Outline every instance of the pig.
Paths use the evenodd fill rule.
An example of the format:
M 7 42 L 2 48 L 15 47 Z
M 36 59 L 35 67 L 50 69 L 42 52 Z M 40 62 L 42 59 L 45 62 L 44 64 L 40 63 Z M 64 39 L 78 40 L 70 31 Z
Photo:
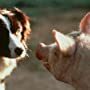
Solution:
M 74 88 L 75 86 L 75 90 L 90 90 L 90 13 L 89 11 L 81 20 L 81 21 L 79 25 L 79 31 L 68 33 L 70 34 L 66 34 L 66 35 L 56 30 L 52 30 L 52 32 L 55 42 L 51 44 L 47 45 L 43 43 L 39 43 L 37 46 L 36 51 L 36 56 L 40 61 L 53 76 L 58 80 L 64 82 L 73 86 Z

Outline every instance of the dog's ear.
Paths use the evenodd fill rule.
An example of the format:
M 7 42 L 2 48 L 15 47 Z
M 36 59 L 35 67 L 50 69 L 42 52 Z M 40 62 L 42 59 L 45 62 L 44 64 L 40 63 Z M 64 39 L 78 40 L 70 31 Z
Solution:
M 19 8 L 15 7 L 13 9 L 18 12 L 22 12 Z
M 10 10 L 14 13 L 14 14 L 18 16 L 21 16 L 25 13 L 21 12 L 23 11 L 18 8 L 15 7 Z
M 86 33 L 90 33 L 90 12 L 88 12 L 81 20 L 79 27 L 81 31 L 82 32 Z
M 14 7 L 11 11 L 14 13 L 16 18 L 20 21 L 22 22 L 20 23 L 26 23 L 26 20 L 29 20 L 30 22 L 30 19 L 23 11 L 18 8 Z

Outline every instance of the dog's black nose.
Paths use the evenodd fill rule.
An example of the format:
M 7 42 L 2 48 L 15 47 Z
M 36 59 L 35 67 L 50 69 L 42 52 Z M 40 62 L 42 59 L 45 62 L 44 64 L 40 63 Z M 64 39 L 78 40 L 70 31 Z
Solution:
M 18 56 L 22 54 L 23 50 L 21 48 L 17 47 L 15 48 L 15 52 Z

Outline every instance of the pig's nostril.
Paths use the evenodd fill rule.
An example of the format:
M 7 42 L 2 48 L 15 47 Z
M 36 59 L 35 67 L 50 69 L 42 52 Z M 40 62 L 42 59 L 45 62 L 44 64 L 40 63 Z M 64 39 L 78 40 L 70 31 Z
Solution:
M 15 52 L 18 56 L 22 54 L 23 50 L 21 48 L 17 47 L 16 49 L 15 47 Z
M 43 54 L 41 50 L 39 49 L 37 49 L 36 52 L 36 57 L 40 60 L 44 59 L 43 58 Z
M 42 56 L 39 51 L 36 51 L 36 56 L 40 61 L 42 58 Z

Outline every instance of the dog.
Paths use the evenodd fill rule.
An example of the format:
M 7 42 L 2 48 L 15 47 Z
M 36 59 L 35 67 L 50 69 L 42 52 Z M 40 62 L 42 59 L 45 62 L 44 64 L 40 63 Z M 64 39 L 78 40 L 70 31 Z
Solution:
M 57 80 L 62 81 L 68 84 L 70 84 L 75 87 L 75 90 L 90 90 L 90 12 L 86 14 L 82 19 L 79 26 L 79 31 L 68 33 L 70 34 L 64 35 L 63 33 L 56 31 L 58 30 L 54 30 L 52 31 L 55 41 L 56 42 L 49 45 L 45 45 L 44 43 L 40 43 L 37 47 L 36 52 L 36 56 L 41 62 L 52 74 Z
M 30 23 L 30 17 L 26 15 L 23 11 L 15 7 L 16 8 L 8 9 L 0 9 L 0 90 L 5 90 L 5 86 L 4 79 L 11 74 L 12 71 L 17 67 L 17 63 L 25 57 L 27 56 L 27 52 L 28 46 L 27 48 L 26 42 L 28 38 L 29 37 L 31 32 Z
M 5 48 L 5 50 L 0 50 L 1 51 L 1 53 L 0 52 L 1 56 L 4 55 L 4 56 L 8 56 L 13 58 L 19 55 L 20 56 L 21 53 L 22 53 L 21 57 L 24 57 L 25 54 L 25 49 L 24 49 L 24 46 L 26 49 L 27 47 L 25 43 L 27 39 L 27 36 L 29 36 L 30 32 L 31 32 L 31 29 L 30 29 L 29 17 L 27 16 L 23 12 L 16 8 L 15 8 L 9 11 L 6 10 L 2 10 L 2 12 L 1 12 L 2 14 L 0 16 L 1 17 L 1 21 L 3 25 L 1 25 L 1 28 L 4 28 L 4 30 L 3 31 L 2 30 L 0 34 L 2 34 L 2 35 L 0 35 L 2 39 L 6 39 L 6 38 L 2 37 L 3 34 L 2 33 L 5 32 L 7 35 L 4 35 L 4 36 L 7 36 L 8 40 L 10 40 L 10 43 L 8 44 L 9 41 L 6 40 L 0 41 L 0 42 L 2 42 L 1 44 L 2 49 L 4 49 Z M 7 47 L 9 47 L 9 48 L 7 48 L 7 50 L 6 50 L 5 46 L 6 47 L 5 45 L 8 44 Z M 8 34 L 10 35 L 10 38 L 8 38 Z M 6 44 L 4 44 L 4 42 L 8 42 Z M 2 53 L 2 51 L 5 51 Z M 7 29 L 6 31 L 5 29 Z M 11 55 L 10 55 L 11 52 Z M 3 42 L 3 41 L 5 41 Z M 17 49 L 15 50 L 15 49 Z M 19 51 L 19 52 L 18 52 Z

